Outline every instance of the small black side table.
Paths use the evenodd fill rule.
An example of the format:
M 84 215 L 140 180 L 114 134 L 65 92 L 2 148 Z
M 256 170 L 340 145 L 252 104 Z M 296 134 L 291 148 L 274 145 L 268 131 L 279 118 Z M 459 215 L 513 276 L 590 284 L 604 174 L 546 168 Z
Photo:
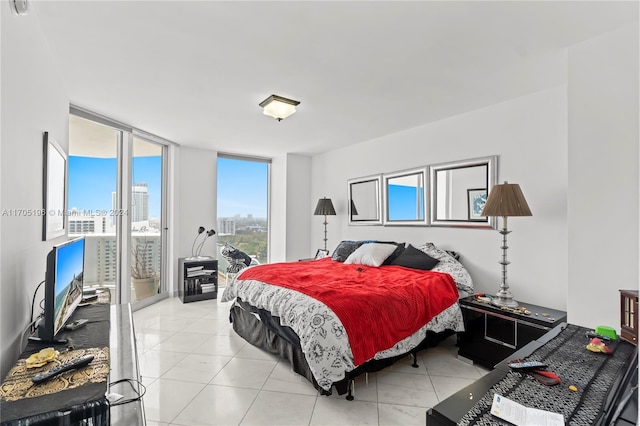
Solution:
M 493 368 L 498 363 L 532 341 L 537 339 L 553 328 L 566 320 L 566 312 L 547 308 L 522 302 L 518 302 L 520 307 L 524 307 L 531 313 L 527 315 L 509 311 L 485 302 L 477 301 L 474 295 L 460 300 L 466 331 L 460 334 L 458 339 L 459 349 L 458 355 L 489 368 Z

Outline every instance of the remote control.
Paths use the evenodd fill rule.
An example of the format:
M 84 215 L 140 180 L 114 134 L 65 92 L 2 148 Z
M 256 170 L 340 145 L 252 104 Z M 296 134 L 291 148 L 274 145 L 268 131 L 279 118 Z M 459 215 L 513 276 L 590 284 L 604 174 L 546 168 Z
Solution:
M 74 330 L 83 326 L 88 323 L 88 320 L 86 319 L 79 319 L 65 325 L 65 330 Z
M 546 368 L 547 366 L 548 365 L 541 362 L 535 361 L 528 361 L 530 362 L 525 362 L 509 363 L 508 366 L 513 369 L 529 369 Z
M 42 383 L 59 374 L 64 372 L 86 366 L 88 364 L 94 359 L 94 355 L 86 355 L 76 359 L 66 362 L 52 368 L 46 372 L 40 373 L 32 377 L 32 381 L 36 384 Z

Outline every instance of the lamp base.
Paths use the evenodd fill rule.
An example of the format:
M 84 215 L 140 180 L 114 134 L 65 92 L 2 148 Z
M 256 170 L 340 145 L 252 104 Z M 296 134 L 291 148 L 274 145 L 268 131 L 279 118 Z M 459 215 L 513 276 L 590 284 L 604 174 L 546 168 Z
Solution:
M 491 303 L 496 306 L 501 307 L 517 307 L 518 303 L 513 299 L 513 297 L 509 291 L 500 290 L 492 299 Z

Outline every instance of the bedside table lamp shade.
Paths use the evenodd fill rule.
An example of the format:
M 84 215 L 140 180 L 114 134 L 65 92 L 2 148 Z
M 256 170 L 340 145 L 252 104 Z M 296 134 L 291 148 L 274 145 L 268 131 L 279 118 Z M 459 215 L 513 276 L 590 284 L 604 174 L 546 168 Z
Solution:
M 517 306 L 517 302 L 513 298 L 507 282 L 507 266 L 510 262 L 507 261 L 507 234 L 511 232 L 507 230 L 507 217 L 514 216 L 533 216 L 521 189 L 518 184 L 510 184 L 506 182 L 502 184 L 495 185 L 491 190 L 481 216 L 503 217 L 503 227 L 499 232 L 503 235 L 502 252 L 503 250 L 502 259 L 499 263 L 502 265 L 502 281 L 500 289 L 491 302 L 496 305 L 512 307 Z
M 327 215 L 336 215 L 336 212 L 332 203 L 331 199 L 324 198 L 319 199 L 314 212 L 314 215 L 324 215 L 324 249 L 327 250 Z

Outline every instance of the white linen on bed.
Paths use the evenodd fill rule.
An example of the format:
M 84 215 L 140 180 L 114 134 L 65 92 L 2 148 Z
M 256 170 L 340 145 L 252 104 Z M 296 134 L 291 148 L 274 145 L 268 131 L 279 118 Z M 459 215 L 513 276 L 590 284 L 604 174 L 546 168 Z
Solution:
M 224 291 L 220 301 L 225 302 L 233 300 L 237 297 L 254 306 L 268 311 L 274 316 L 280 317 L 281 325 L 291 327 L 299 337 L 302 349 L 310 369 L 319 386 L 326 390 L 330 389 L 333 383 L 342 380 L 347 372 L 355 369 L 352 352 L 342 323 L 332 310 L 323 303 L 300 292 L 254 280 L 242 280 L 239 275 Z M 383 359 L 407 353 L 425 339 L 427 331 L 441 332 L 447 330 L 464 331 L 464 324 L 459 305 L 455 303 L 446 309 L 415 333 L 399 342 L 393 347 L 377 353 L 374 359 Z

